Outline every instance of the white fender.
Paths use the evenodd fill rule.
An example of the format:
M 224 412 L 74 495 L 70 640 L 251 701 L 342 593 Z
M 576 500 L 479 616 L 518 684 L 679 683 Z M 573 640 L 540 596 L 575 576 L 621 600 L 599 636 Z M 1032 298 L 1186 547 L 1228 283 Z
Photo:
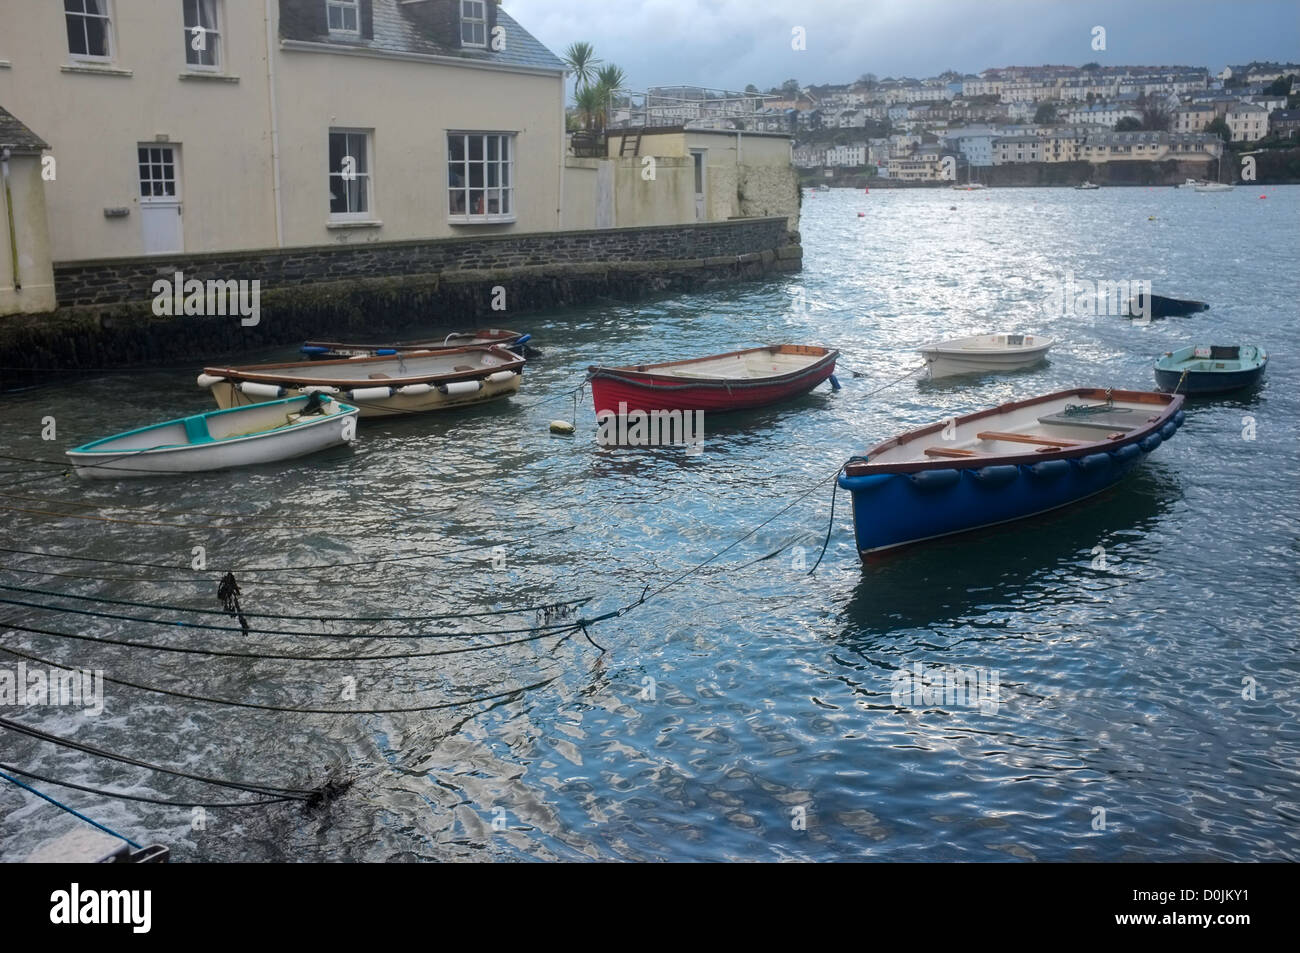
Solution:
M 242 382 L 238 384 L 238 388 L 244 395 L 274 398 L 280 398 L 284 396 L 284 388 L 277 385 L 272 385 L 256 382 Z

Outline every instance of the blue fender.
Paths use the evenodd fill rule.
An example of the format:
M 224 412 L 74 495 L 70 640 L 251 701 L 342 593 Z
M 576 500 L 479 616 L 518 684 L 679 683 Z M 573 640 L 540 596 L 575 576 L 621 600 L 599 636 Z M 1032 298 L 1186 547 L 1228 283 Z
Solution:
M 1087 455 L 1073 460 L 1073 462 L 1085 471 L 1090 471 L 1108 468 L 1112 463 L 1111 454 L 1104 452 Z
M 1179 426 L 1171 420 L 1162 427 L 1159 432 L 1163 440 L 1168 440 L 1175 434 Z
M 837 479 L 838 485 L 842 488 L 856 493 L 880 488 L 894 478 L 896 474 L 871 474 L 851 476 L 841 473 Z
M 1028 468 L 1032 476 L 1041 479 L 1053 479 L 1061 477 L 1070 470 L 1071 465 L 1068 460 L 1059 459 L 1045 461 L 1031 465 Z
M 940 489 L 956 485 L 960 479 L 960 471 L 956 469 L 934 469 L 918 471 L 909 475 L 912 483 L 919 488 L 928 489 Z
M 1130 443 L 1119 447 L 1109 453 L 1119 463 L 1124 463 L 1129 461 L 1140 454 L 1140 449 L 1136 444 Z
M 1019 477 L 1019 467 L 1012 465 L 995 465 L 968 471 L 979 484 L 990 488 L 1004 486 Z
M 388 348 L 381 348 L 374 351 L 375 356 L 389 356 L 394 355 L 397 353 L 396 349 Z
M 1186 416 L 1184 411 L 1180 409 L 1173 415 L 1172 420 L 1176 425 L 1181 426 Z
M 1161 436 L 1159 432 L 1150 434 L 1138 443 L 1142 451 L 1149 453 L 1158 447 L 1162 441 Z

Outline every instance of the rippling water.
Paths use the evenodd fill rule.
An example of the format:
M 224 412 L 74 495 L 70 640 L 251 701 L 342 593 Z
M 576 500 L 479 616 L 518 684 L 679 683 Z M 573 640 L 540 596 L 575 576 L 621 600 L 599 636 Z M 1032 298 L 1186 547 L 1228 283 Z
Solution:
M 216 609 L 214 575 L 196 585 L 191 548 L 205 546 L 208 567 L 282 567 L 282 572 L 239 572 L 247 611 L 356 616 L 484 611 L 592 596 L 584 615 L 604 614 L 679 579 L 630 613 L 589 628 L 604 654 L 579 634 L 476 652 L 386 661 L 322 662 L 201 658 L 6 631 L 0 644 L 146 686 L 256 704 L 304 708 L 417 708 L 546 685 L 472 706 L 385 715 L 296 714 L 232 708 L 110 685 L 102 716 L 35 707 L 0 714 L 143 759 L 221 777 L 304 788 L 341 776 L 354 784 L 326 808 L 211 809 L 199 829 L 190 812 L 40 786 L 135 839 L 170 843 L 180 859 L 746 859 L 1037 860 L 1298 859 L 1297 600 L 1297 186 L 1210 195 L 1167 189 L 830 192 L 804 200 L 805 272 L 777 281 L 511 318 L 545 351 L 514 400 L 470 411 L 362 424 L 358 448 L 271 467 L 171 481 L 81 484 L 68 477 L 0 488 L 4 546 L 176 567 L 162 570 L 0 553 L 1 584 Z M 1181 343 L 1261 343 L 1273 355 L 1264 384 L 1240 396 L 1191 402 L 1187 425 L 1131 478 L 1103 496 L 1047 518 L 913 549 L 863 567 L 853 549 L 847 496 L 839 495 L 826 559 L 809 575 L 830 518 L 831 476 L 846 457 L 899 430 L 1003 401 L 1075 385 L 1150 388 L 1153 358 Z M 589 392 L 577 403 L 577 437 L 550 437 L 547 421 L 575 413 L 569 392 L 591 364 L 674 359 L 781 340 L 838 346 L 842 386 L 763 412 L 706 420 L 706 451 L 597 449 Z M 90 376 L 0 398 L 0 445 L 8 455 L 47 458 L 93 437 L 210 407 L 187 370 Z M 464 647 L 466 639 L 336 639 L 176 629 L 0 604 L 0 618 L 21 625 L 106 638 L 269 654 L 396 654 Z M 918 343 L 991 329 L 1036 330 L 1058 338 L 1050 365 L 1018 374 L 939 384 L 908 379 L 872 394 L 919 364 Z M 1040 301 L 1068 269 L 1079 279 L 1151 279 L 1155 292 L 1209 300 L 1211 312 L 1138 326 L 1114 316 L 1047 316 Z M 0 759 L 54 778 L 171 800 L 229 801 L 239 795 L 97 760 L 0 731 Z M 997 711 L 953 704 L 894 704 L 892 674 L 917 664 L 997 672 Z M 81 823 L 7 786 L 0 788 L 0 857 L 15 859 Z M 528 614 L 442 624 L 253 622 L 267 628 L 394 635 L 535 627 Z M 698 572 L 682 575 L 789 505 L 788 510 Z M 86 608 L 83 604 L 0 589 L 0 598 Z M 31 468 L 8 460 L 0 483 L 30 477 Z M 41 441 L 44 416 L 57 419 L 57 441 Z

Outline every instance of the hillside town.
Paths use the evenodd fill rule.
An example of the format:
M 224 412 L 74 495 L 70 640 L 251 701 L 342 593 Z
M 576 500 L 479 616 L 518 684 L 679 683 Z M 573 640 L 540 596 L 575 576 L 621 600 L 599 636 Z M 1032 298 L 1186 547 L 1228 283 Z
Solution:
M 855 171 L 903 183 L 945 180 L 945 156 L 953 156 L 965 176 L 988 167 L 1045 163 L 1187 160 L 1209 162 L 1220 157 L 1225 144 L 1293 144 L 1300 124 L 1296 81 L 1300 64 L 1257 62 L 1227 66 L 1216 74 L 1201 66 L 1018 66 L 987 69 L 977 75 L 951 71 L 925 79 L 862 76 L 854 83 L 802 87 L 793 79 L 765 94 L 752 85 L 743 93 L 684 89 L 650 90 L 644 112 L 704 126 L 786 133 L 795 136 L 794 163 L 802 171 Z M 625 120 L 638 121 L 635 109 Z

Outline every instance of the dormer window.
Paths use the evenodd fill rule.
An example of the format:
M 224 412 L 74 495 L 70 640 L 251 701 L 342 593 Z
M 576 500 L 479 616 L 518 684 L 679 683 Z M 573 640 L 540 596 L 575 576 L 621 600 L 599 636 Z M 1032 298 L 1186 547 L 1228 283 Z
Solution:
M 331 33 L 352 34 L 359 34 L 359 0 L 326 0 L 328 29 Z
M 461 38 L 463 46 L 474 47 L 487 47 L 487 17 L 486 0 L 460 0 L 461 8 Z

